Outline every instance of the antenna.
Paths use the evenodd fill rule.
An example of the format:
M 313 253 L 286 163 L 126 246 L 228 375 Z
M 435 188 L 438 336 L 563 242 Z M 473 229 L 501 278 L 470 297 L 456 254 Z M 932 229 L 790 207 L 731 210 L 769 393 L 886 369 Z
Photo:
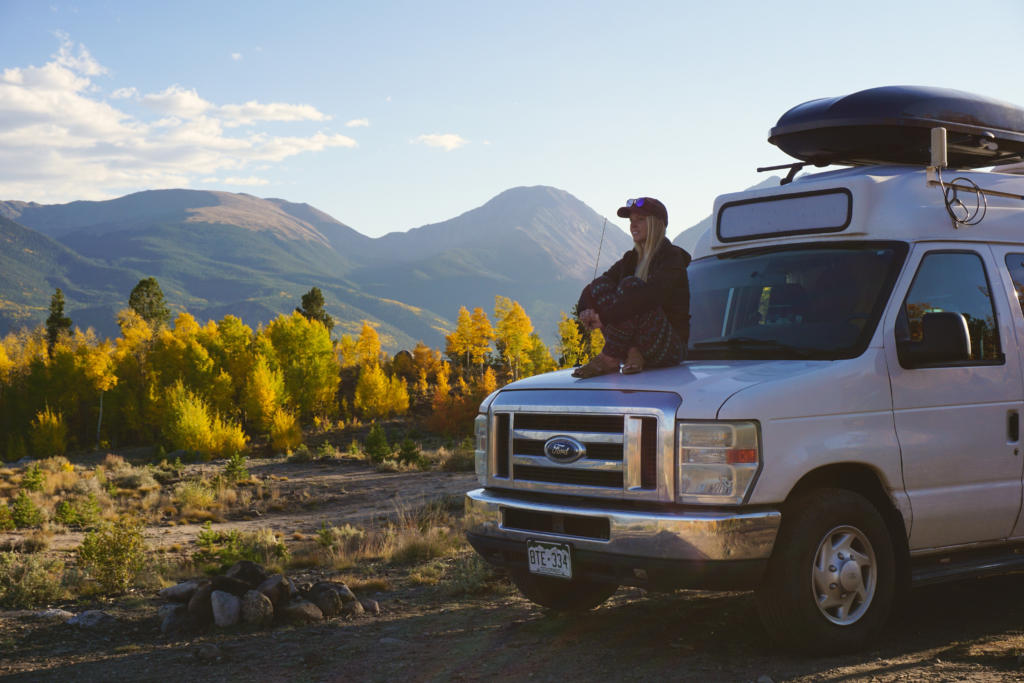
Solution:
M 987 212 L 987 196 L 994 196 L 1024 200 L 1024 195 L 1003 192 L 981 188 L 970 179 L 962 177 L 955 178 L 948 185 L 942 180 L 941 169 L 948 167 L 948 149 L 947 130 L 943 127 L 935 127 L 930 130 L 930 164 L 926 170 L 926 181 L 928 186 L 937 186 L 941 189 L 946 210 L 952 221 L 954 229 L 964 226 L 976 225 L 983 220 Z M 974 206 L 969 208 L 959 196 L 960 191 L 974 194 Z M 990 140 L 994 136 L 989 132 L 979 145 L 991 151 L 995 143 Z
M 597 253 L 597 257 L 595 261 L 594 273 L 592 279 L 596 279 L 596 275 L 598 268 L 599 261 L 603 244 L 603 241 L 605 233 L 605 229 L 607 224 L 607 219 L 605 216 L 603 224 L 601 236 L 599 244 L 599 248 Z

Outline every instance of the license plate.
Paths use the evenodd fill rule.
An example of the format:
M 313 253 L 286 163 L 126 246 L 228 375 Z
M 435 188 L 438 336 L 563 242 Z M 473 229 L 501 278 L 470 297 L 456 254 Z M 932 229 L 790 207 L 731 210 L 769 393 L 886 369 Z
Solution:
M 571 546 L 567 544 L 527 540 L 529 571 L 532 573 L 569 579 L 572 579 L 572 559 Z

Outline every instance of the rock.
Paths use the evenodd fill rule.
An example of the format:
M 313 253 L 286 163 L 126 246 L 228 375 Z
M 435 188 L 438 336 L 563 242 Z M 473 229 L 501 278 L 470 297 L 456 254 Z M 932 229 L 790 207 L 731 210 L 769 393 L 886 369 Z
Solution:
M 196 622 L 190 614 L 186 605 L 177 603 L 162 606 L 159 611 L 162 618 L 160 627 L 161 633 L 169 638 L 180 638 L 190 635 L 197 630 Z
M 34 612 L 30 615 L 36 619 L 52 621 L 62 621 L 66 622 L 75 617 L 74 613 L 69 612 L 61 609 L 47 609 L 40 611 Z
M 217 626 L 222 628 L 234 626 L 238 624 L 240 619 L 240 609 L 241 603 L 238 597 L 230 593 L 219 590 L 213 590 L 211 594 L 211 606 L 214 622 Z
M 340 596 L 336 591 L 328 589 L 324 589 L 309 593 L 308 599 L 318 607 L 326 618 L 337 616 L 342 613 L 344 605 Z
M 349 602 L 344 603 L 342 614 L 345 616 L 356 616 L 364 614 L 364 607 L 357 599 Z
M 361 606 L 363 607 L 364 611 L 374 616 L 380 616 L 381 610 L 379 603 L 375 600 L 371 599 L 365 599 L 360 601 Z
M 188 612 L 199 626 L 204 626 L 212 621 L 213 615 L 210 599 L 213 588 L 209 582 L 203 582 L 197 589 L 188 603 Z
M 274 606 L 270 599 L 265 595 L 255 590 L 250 590 L 241 597 L 240 616 L 241 622 L 247 625 L 254 626 L 265 626 L 272 622 L 274 615 Z
M 213 591 L 219 591 L 226 592 L 239 597 L 253 587 L 243 581 L 225 576 L 216 576 L 211 580 Z
M 276 574 L 269 577 L 258 586 L 257 591 L 268 597 L 271 601 L 274 607 L 275 613 L 279 613 L 281 608 L 287 603 L 291 595 L 291 584 L 287 578 L 280 574 Z
M 357 599 L 355 595 L 346 584 L 327 581 L 320 581 L 313 585 L 309 592 L 313 593 L 325 590 L 330 590 L 336 592 L 344 603 L 354 601 Z
M 162 598 L 174 602 L 187 603 L 201 584 L 199 580 L 190 580 L 163 589 L 157 594 Z
M 319 607 L 307 600 L 302 599 L 298 599 L 285 604 L 280 612 L 281 618 L 288 623 L 293 624 L 304 624 L 315 623 L 323 620 L 323 614 Z
M 77 615 L 67 620 L 66 624 L 88 629 L 109 627 L 117 623 L 116 619 L 107 613 L 100 610 L 88 610 Z
M 244 582 L 251 588 L 256 588 L 269 577 L 268 573 L 263 567 L 256 563 L 251 561 L 243 560 L 232 566 L 225 574 L 226 577 L 238 580 Z

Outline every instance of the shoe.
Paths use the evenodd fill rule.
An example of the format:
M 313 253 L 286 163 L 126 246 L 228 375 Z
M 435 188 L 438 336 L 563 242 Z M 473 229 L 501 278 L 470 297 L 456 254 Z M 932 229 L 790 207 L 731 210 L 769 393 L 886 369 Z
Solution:
M 631 347 L 628 351 L 626 360 L 621 369 L 621 373 L 625 375 L 636 374 L 640 372 L 644 369 L 644 358 L 640 351 L 635 347 Z
M 619 363 L 614 359 L 601 354 L 592 359 L 586 364 L 575 369 L 572 373 L 573 377 L 584 379 L 616 372 L 619 370 Z

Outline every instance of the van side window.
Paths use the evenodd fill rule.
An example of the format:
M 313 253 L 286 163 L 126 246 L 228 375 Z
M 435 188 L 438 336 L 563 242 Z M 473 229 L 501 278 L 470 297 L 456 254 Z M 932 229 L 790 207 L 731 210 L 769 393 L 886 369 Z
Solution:
M 1011 253 L 1006 256 L 1005 261 L 1013 282 L 1019 304 L 1024 313 L 1024 254 L 1016 253 Z
M 957 312 L 964 316 L 971 337 L 971 361 L 997 361 L 1002 359 L 998 330 L 991 292 L 982 260 L 975 252 L 932 252 L 924 255 L 896 324 L 897 337 L 908 338 L 912 341 L 922 341 L 922 318 L 927 312 Z

